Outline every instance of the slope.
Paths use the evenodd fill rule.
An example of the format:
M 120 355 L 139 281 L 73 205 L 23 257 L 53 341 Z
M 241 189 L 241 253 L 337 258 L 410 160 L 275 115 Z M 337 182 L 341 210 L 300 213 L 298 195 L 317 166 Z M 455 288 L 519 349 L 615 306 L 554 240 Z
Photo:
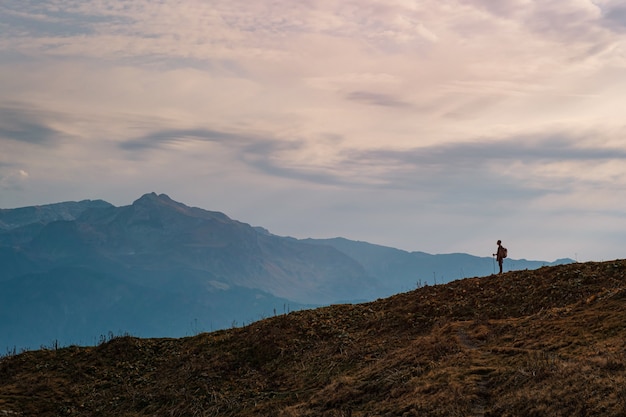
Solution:
M 571 264 L 455 281 L 445 285 L 429 286 L 370 303 L 333 306 L 272 317 L 241 328 L 220 331 L 182 339 L 140 339 L 124 336 L 90 348 L 49 349 L 6 357 L 0 361 L 0 415 L 145 416 L 444 416 L 623 415 L 626 409 L 626 327 L 626 260 L 600 263 Z

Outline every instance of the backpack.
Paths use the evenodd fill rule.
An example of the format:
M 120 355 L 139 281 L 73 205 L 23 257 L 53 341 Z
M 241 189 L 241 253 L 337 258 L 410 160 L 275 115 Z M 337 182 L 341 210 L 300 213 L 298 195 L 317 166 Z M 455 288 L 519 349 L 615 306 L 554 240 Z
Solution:
M 506 248 L 502 246 L 501 249 L 502 247 L 502 258 L 507 258 L 508 254 L 508 252 L 507 248 Z

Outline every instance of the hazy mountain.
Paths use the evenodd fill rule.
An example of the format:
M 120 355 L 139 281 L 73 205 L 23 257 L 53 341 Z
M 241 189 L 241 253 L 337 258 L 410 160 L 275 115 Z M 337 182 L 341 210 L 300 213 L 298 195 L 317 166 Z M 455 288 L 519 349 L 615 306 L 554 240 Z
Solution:
M 44 224 L 59 220 L 74 220 L 86 210 L 93 208 L 102 208 L 113 207 L 111 204 L 102 200 L 84 200 L 79 202 L 69 202 L 27 207 L 12 209 L 0 209 L 0 230 L 9 230 L 18 228 L 22 226 L 37 224 Z
M 0 211 L 0 347 L 35 347 L 53 342 L 88 344 L 103 334 L 129 332 L 137 336 L 180 336 L 203 330 L 218 329 L 249 322 L 281 312 L 330 303 L 375 299 L 426 284 L 441 283 L 462 277 L 492 274 L 493 260 L 461 254 L 437 255 L 404 251 L 340 238 L 324 240 L 298 239 L 277 236 L 264 229 L 234 220 L 221 213 L 188 206 L 152 192 L 143 196 L 129 206 L 116 207 L 101 200 L 61 203 Z M 518 269 L 535 268 L 546 263 L 506 260 Z
M 18 248 L 36 263 L 56 266 L 79 266 L 122 277 L 127 281 L 150 287 L 177 287 L 194 284 L 213 285 L 219 288 L 238 286 L 258 289 L 299 302 L 326 303 L 344 299 L 368 298 L 375 294 L 376 280 L 367 276 L 359 263 L 332 247 L 316 245 L 263 233 L 249 225 L 231 219 L 221 213 L 188 207 L 163 195 L 158 196 L 154 193 L 145 195 L 129 206 L 85 210 L 76 220 L 54 221 L 32 231 L 28 225 L 0 236 L 0 241 L 7 246 L 14 241 L 13 236 L 21 232 L 23 244 Z M 4 280 L 15 276 L 4 272 Z

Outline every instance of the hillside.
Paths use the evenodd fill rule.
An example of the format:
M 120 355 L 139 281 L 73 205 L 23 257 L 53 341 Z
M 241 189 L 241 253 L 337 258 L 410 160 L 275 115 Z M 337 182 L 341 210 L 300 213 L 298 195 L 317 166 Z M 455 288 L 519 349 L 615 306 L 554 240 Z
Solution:
M 372 302 L 353 305 L 337 305 L 275 316 L 243 327 L 178 339 L 141 339 L 122 336 L 93 347 L 73 347 L 35 351 L 6 357 L 0 361 L 0 416 L 278 416 L 293 417 L 312 416 L 623 416 L 626 411 L 626 275 L 626 260 L 599 263 L 571 264 L 455 281 L 444 285 L 430 286 Z

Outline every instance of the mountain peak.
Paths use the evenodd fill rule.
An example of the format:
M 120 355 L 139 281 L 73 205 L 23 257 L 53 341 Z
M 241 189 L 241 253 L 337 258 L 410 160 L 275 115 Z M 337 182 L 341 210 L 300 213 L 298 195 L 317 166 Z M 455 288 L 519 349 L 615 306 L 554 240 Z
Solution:
M 148 202 L 165 202 L 169 203 L 170 202 L 175 202 L 168 195 L 164 194 L 158 194 L 154 192 L 150 192 L 152 193 L 147 193 L 143 195 L 132 204 L 134 204 Z
M 179 212 L 185 212 L 186 214 L 190 214 L 191 208 L 184 204 L 171 199 L 168 195 L 164 194 L 159 194 L 152 192 L 143 195 L 132 204 L 133 207 L 153 208 L 168 208 L 173 209 Z
M 161 211 L 161 213 L 166 212 L 176 212 L 185 216 L 206 219 L 210 218 L 224 222 L 228 222 L 232 221 L 229 217 L 222 213 L 205 210 L 200 208 L 187 206 L 186 204 L 171 199 L 168 195 L 151 192 L 143 195 L 133 203 L 130 207 L 137 209 L 141 212 L 152 212 Z

